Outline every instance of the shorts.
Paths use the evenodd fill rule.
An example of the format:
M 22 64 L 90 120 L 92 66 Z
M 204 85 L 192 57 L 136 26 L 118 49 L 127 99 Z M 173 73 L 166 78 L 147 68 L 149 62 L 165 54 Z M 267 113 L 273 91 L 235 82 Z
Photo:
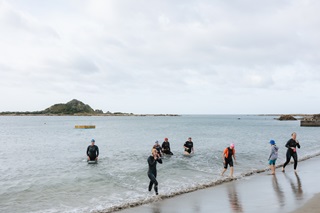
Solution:
M 228 165 L 231 167 L 233 167 L 233 160 L 230 161 L 226 160 L 225 159 L 224 168 L 227 169 Z
M 273 159 L 275 160 L 269 160 L 269 165 L 275 165 L 277 159 Z

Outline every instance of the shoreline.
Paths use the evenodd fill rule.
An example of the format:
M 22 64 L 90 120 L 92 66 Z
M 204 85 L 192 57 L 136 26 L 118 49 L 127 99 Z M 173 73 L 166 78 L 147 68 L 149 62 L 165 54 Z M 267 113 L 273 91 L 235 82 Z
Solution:
M 155 196 L 149 194 L 143 199 L 120 205 L 111 207 L 107 209 L 96 211 L 93 212 L 98 213 L 107 213 L 111 212 L 132 213 L 136 212 L 136 211 L 144 213 L 153 213 L 150 208 L 156 205 L 166 209 L 166 212 L 182 212 L 180 213 L 188 212 L 183 208 L 186 201 L 188 207 L 193 200 L 198 200 L 198 202 L 203 202 L 200 198 L 204 196 L 204 199 L 208 199 L 203 195 L 208 193 L 211 197 L 220 198 L 220 194 L 225 192 L 220 192 L 231 186 L 233 187 L 242 186 L 243 183 L 249 185 L 243 189 L 243 193 L 247 192 L 247 188 L 255 190 L 260 187 L 261 181 L 260 179 L 270 179 L 274 182 L 282 182 L 290 179 L 291 185 L 295 184 L 291 181 L 296 178 L 299 186 L 300 179 L 299 166 L 306 169 L 303 165 L 309 162 L 318 164 L 320 161 L 320 152 L 311 156 L 307 156 L 299 160 L 298 169 L 298 173 L 293 173 L 293 162 L 290 162 L 286 168 L 286 172 L 281 172 L 282 163 L 276 166 L 277 170 L 276 175 L 270 175 L 270 170 L 267 168 L 243 173 L 240 177 L 230 178 L 226 177 L 218 180 L 182 191 L 167 195 L 160 194 L 159 196 Z M 170 211 L 168 208 L 172 205 L 179 205 L 177 208 L 185 210 L 177 211 Z M 285 192 L 281 192 L 278 196 L 281 203 L 283 198 Z M 295 209 L 288 208 L 285 213 L 294 210 L 299 207 L 297 205 Z M 227 212 L 223 206 L 218 212 Z M 211 212 L 218 210 L 215 208 L 207 210 Z M 267 191 L 263 185 L 261 191 Z M 320 185 L 316 192 L 320 194 Z M 277 180 L 277 176 L 281 177 L 281 180 Z M 320 170 L 317 174 L 320 179 Z M 263 208 L 266 203 L 260 204 Z M 260 196 L 254 196 L 253 199 L 255 199 Z M 250 183 L 251 180 L 254 180 L 253 184 Z M 271 186 L 275 188 L 280 186 Z M 238 213 L 243 211 L 234 211 Z M 247 211 L 251 213 L 256 211 Z M 308 165 L 308 173 L 310 169 Z M 257 184 L 259 186 L 251 186 Z M 295 191 L 299 191 L 299 189 L 295 189 Z M 275 203 L 280 201 L 274 201 Z M 304 172 L 301 168 L 302 172 Z

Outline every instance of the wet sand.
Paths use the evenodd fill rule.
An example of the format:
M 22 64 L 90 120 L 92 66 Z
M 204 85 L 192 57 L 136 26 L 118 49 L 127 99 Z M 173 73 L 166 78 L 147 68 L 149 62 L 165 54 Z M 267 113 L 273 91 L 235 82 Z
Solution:
M 161 183 L 159 184 L 160 200 L 152 203 L 119 211 L 117 212 L 126 213 L 132 213 L 136 212 L 143 213 L 176 213 L 201 212 L 205 213 L 209 212 L 238 213 L 244 212 L 275 213 L 291 212 L 295 213 L 316 212 L 320 212 L 320 184 L 318 183 L 320 179 L 320 170 L 317 168 L 320 163 L 320 156 L 311 159 L 299 162 L 296 174 L 293 170 L 293 164 L 287 165 L 285 173 L 281 172 L 281 168 L 276 168 L 276 175 L 270 175 L 270 171 L 265 172 L 246 177 L 205 189 L 177 196 L 172 198 L 161 200 Z

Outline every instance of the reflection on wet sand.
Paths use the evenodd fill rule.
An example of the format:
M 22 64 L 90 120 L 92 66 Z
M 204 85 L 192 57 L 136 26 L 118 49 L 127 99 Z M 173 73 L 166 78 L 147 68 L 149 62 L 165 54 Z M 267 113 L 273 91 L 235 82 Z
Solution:
M 298 174 L 296 172 L 294 173 L 296 178 L 296 183 L 286 174 L 285 173 L 286 178 L 290 181 L 290 185 L 292 189 L 292 191 L 296 197 L 297 200 L 299 200 L 303 199 L 303 192 L 302 187 L 301 180 Z
M 274 190 L 275 191 L 278 198 L 278 199 L 280 206 L 284 206 L 285 204 L 284 193 L 282 189 L 279 185 L 276 175 L 273 175 L 272 182 L 272 183 Z
M 238 193 L 237 193 L 235 184 L 230 184 L 228 187 L 228 196 L 230 204 L 230 206 L 233 212 L 240 213 L 244 212 L 243 211 L 243 210 L 240 200 L 239 202 L 239 198 Z
M 160 204 L 159 203 L 155 203 L 153 206 L 152 211 L 152 213 L 161 213 L 160 206 Z

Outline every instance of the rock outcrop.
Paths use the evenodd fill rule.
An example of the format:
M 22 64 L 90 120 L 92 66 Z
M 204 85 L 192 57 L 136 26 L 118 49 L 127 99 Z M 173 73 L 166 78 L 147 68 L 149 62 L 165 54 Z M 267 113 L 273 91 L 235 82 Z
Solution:
M 315 114 L 312 116 L 304 117 L 304 119 L 300 121 L 300 126 L 305 126 L 316 127 L 320 127 L 320 114 Z
M 293 120 L 298 120 L 296 118 L 291 115 L 282 115 L 277 119 L 281 121 L 286 120 L 284 121 Z

